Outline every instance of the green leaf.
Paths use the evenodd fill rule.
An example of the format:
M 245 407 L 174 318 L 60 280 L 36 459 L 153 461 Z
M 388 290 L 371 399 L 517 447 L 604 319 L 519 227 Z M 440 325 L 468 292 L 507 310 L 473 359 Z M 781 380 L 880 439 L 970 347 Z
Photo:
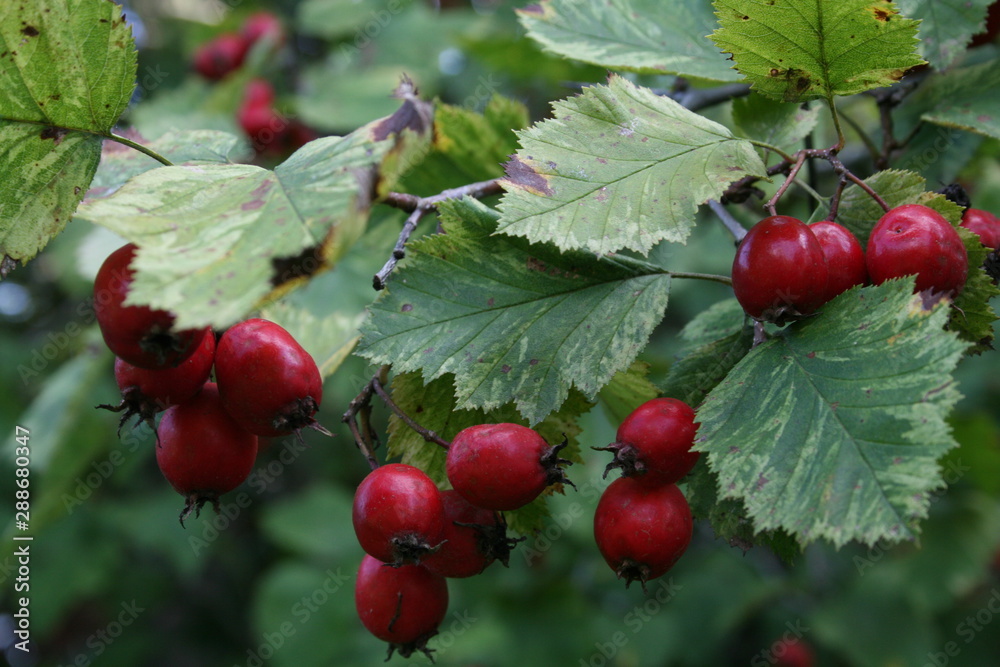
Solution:
M 30 260 L 65 227 L 91 182 L 100 159 L 102 136 L 108 135 L 129 101 L 136 77 L 136 54 L 131 33 L 118 6 L 104 0 L 40 0 L 30 3 L 4 3 L 0 11 L 0 163 L 0 172 L 4 175 L 0 190 L 0 276 L 5 277 L 15 264 Z
M 449 442 L 460 431 L 468 427 L 485 423 L 517 423 L 528 427 L 528 422 L 520 416 L 512 403 L 488 411 L 459 409 L 456 404 L 453 377 L 449 375 L 438 377 L 425 385 L 421 373 L 403 373 L 392 379 L 392 397 L 397 406 L 424 428 L 433 431 Z M 399 457 L 402 462 L 423 469 L 441 488 L 451 488 L 445 472 L 446 450 L 426 440 L 394 414 L 390 417 L 387 455 L 392 458 Z M 575 420 L 593 406 L 580 393 L 574 391 L 558 411 L 553 413 L 533 427 L 549 444 L 558 444 L 566 438 L 569 445 L 559 453 L 562 457 L 578 463 L 582 461 L 577 437 L 581 431 Z M 548 487 L 543 495 L 524 508 L 504 514 L 512 531 L 527 534 L 541 528 L 544 520 L 548 515 L 545 496 L 557 491 L 564 491 L 561 485 Z
M 502 164 L 517 148 L 516 137 L 513 131 L 529 125 L 528 111 L 523 104 L 497 95 L 491 98 L 482 114 L 459 106 L 438 104 L 435 109 L 433 145 L 427 157 L 403 179 L 402 187 L 404 191 L 423 196 L 428 196 L 470 183 L 497 178 L 503 175 Z
M 617 70 L 626 70 L 652 74 L 674 73 L 679 75 L 721 81 L 735 81 L 738 77 L 726 60 L 705 36 L 715 27 L 715 20 L 709 7 L 701 0 L 684 0 L 670 3 L 669 8 L 657 0 L 610 0 L 606 2 L 581 2 L 574 0 L 542 0 L 517 12 L 529 36 L 543 45 L 547 50 L 565 57 Z
M 760 94 L 786 102 L 851 95 L 898 82 L 907 70 L 924 62 L 916 53 L 917 22 L 900 16 L 894 4 L 883 0 L 775 0 L 764 3 L 757 0 L 714 0 L 720 27 L 711 36 L 720 49 L 733 55 L 735 66 Z
M 353 37 L 352 45 L 363 45 L 371 39 L 370 33 L 380 31 L 384 24 L 392 19 L 410 1 L 398 0 L 389 4 L 391 9 L 384 6 L 386 3 L 373 0 L 303 0 L 296 9 L 296 25 L 299 31 L 308 35 L 315 35 L 329 39 L 347 37 Z
M 364 230 L 376 185 L 381 189 L 389 187 L 413 158 L 411 154 L 429 141 L 429 104 L 408 97 L 396 114 L 363 127 L 344 137 L 327 137 L 308 143 L 272 171 L 249 165 L 203 165 L 164 167 L 140 174 L 109 197 L 84 202 L 77 216 L 109 229 L 140 246 L 132 265 L 136 272 L 128 303 L 149 305 L 176 313 L 178 328 L 230 325 L 264 303 L 302 284 L 310 275 L 331 267 Z
M 237 136 L 224 132 L 205 130 L 169 132 L 153 141 L 146 142 L 139 133 L 127 133 L 128 138 L 154 151 L 176 165 L 204 164 L 208 163 L 227 164 L 235 161 L 233 157 L 243 142 Z M 109 195 L 131 178 L 150 170 L 163 166 L 160 162 L 145 154 L 119 143 L 109 141 L 104 144 L 99 167 L 86 197 L 94 199 Z
M 821 107 L 817 105 L 805 110 L 798 104 L 776 102 L 762 95 L 752 93 L 746 97 L 733 100 L 733 121 L 736 129 L 742 136 L 782 148 L 791 153 L 801 148 L 801 141 L 812 132 L 817 124 Z
M 750 351 L 753 341 L 753 326 L 745 326 L 740 330 L 718 340 L 700 346 L 672 365 L 662 390 L 663 395 L 680 399 L 692 406 L 698 406 L 709 392 L 723 380 L 734 366 Z
M 391 363 L 398 372 L 421 370 L 429 381 L 449 372 L 455 375 L 457 407 L 491 410 L 513 400 L 530 423 L 537 423 L 564 403 L 573 385 L 590 400 L 619 371 L 628 368 L 645 344 L 666 307 L 671 277 L 659 267 L 623 257 L 600 258 L 588 253 L 560 253 L 550 245 L 531 245 L 521 239 L 494 235 L 498 214 L 476 200 L 462 199 L 441 205 L 443 234 L 426 237 L 410 245 L 408 253 L 385 293 L 373 304 L 369 321 L 363 326 L 358 353 L 375 363 Z
M 967 248 L 969 269 L 966 284 L 955 299 L 948 328 L 959 334 L 962 339 L 974 344 L 969 351 L 973 355 L 993 350 L 994 325 L 998 317 L 991 304 L 991 300 L 1000 294 L 998 287 L 982 268 L 989 249 L 980 242 L 978 235 L 962 227 L 955 227 Z
M 747 316 L 735 297 L 719 301 L 700 313 L 688 322 L 681 331 L 679 335 L 687 348 L 699 347 L 736 333 L 742 330 Z
M 920 105 L 927 109 L 921 116 L 922 120 L 939 125 L 968 131 L 994 138 L 1000 138 L 1000 114 L 996 113 L 1000 105 L 1000 69 L 994 60 L 974 66 L 951 70 L 944 74 L 933 74 L 907 104 Z
M 993 0 L 896 0 L 901 13 L 910 18 L 920 20 L 919 33 L 919 47 L 921 55 L 937 70 L 945 70 L 964 54 L 972 36 L 983 29 L 987 9 Z
M 913 538 L 917 521 L 926 515 L 929 493 L 943 484 L 935 461 L 955 444 L 943 418 L 960 397 L 951 374 L 967 346 L 943 329 L 950 310 L 940 303 L 926 311 L 909 278 L 869 288 L 852 288 L 826 305 L 821 315 L 783 330 L 748 354 L 708 396 L 697 413 L 701 425 L 696 449 L 708 452 L 710 466 L 717 472 L 723 497 L 743 499 L 757 531 L 784 528 L 804 543 L 825 537 L 839 546 L 853 539 L 869 543 Z
M 599 393 L 600 402 L 608 413 L 611 421 L 616 424 L 622 422 L 631 412 L 644 403 L 660 396 L 660 391 L 647 377 L 650 370 L 650 365 L 644 362 L 636 361 L 628 369 L 620 371 L 613 376 L 610 381 Z
M 689 111 L 675 102 L 613 75 L 606 86 L 586 87 L 580 95 L 553 104 L 555 117 L 518 133 L 522 148 L 506 165 L 505 194 L 500 205 L 502 216 L 498 231 L 540 242 L 553 242 L 561 249 L 585 248 L 600 255 L 625 248 L 647 253 L 659 240 L 684 243 L 694 225 L 697 206 L 720 194 L 734 181 L 747 175 L 765 176 L 765 169 L 751 143 L 735 138 L 727 128 Z

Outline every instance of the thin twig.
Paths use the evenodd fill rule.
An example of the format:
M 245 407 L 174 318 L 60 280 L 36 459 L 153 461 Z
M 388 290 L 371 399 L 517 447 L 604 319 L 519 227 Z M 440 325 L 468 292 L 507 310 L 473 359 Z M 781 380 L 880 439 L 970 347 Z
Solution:
M 707 203 L 711 209 L 734 237 L 737 242 L 741 241 L 746 236 L 747 231 L 728 211 L 719 201 L 710 198 Z
M 382 366 L 372 379 L 364 386 L 359 394 L 352 400 L 342 418 L 343 422 L 347 424 L 355 440 L 356 445 L 367 460 L 371 469 L 376 469 L 379 465 L 373 451 L 377 446 L 377 436 L 371 426 L 369 417 L 371 397 L 375 389 L 375 384 L 382 378 L 386 377 L 388 372 L 388 366 Z M 360 414 L 362 422 L 362 428 L 358 427 L 357 418 Z
M 467 196 L 477 198 L 499 193 L 502 189 L 498 178 L 468 184 L 460 187 L 446 190 L 432 196 L 421 198 L 411 194 L 392 192 L 388 193 L 383 203 L 410 212 L 393 249 L 391 257 L 373 277 L 373 288 L 377 291 L 385 289 L 389 276 L 398 262 L 405 257 L 405 245 L 424 216 L 438 207 L 442 202 Z
M 846 174 L 841 174 L 837 188 L 830 202 L 830 209 L 826 219 L 834 222 L 839 211 L 839 206 L 843 192 L 847 184 L 848 180 Z
M 450 443 L 439 436 L 435 432 L 421 426 L 401 409 L 398 406 L 391 398 L 385 390 L 378 378 L 374 378 L 372 384 L 375 392 L 397 416 L 413 430 L 419 434 L 427 441 L 438 445 L 445 449 L 449 449 Z
M 776 215 L 776 206 L 777 202 L 795 179 L 798 173 L 805 161 L 807 155 L 807 151 L 800 152 L 796 161 L 791 170 L 788 174 L 785 180 L 772 197 L 765 205 L 764 207 L 771 216 Z

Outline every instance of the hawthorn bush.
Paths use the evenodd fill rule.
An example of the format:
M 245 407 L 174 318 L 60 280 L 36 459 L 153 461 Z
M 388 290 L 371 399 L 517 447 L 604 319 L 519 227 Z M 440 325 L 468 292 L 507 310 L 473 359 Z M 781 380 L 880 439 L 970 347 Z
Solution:
M 1000 196 L 1000 82 L 994 6 L 987 0 L 675 0 L 543 0 L 539 3 L 330 0 L 122 7 L 107 0 L 36 0 L 0 8 L 0 314 L 5 361 L 0 493 L 16 502 L 0 548 L 0 645 L 10 665 L 370 665 L 386 656 L 396 664 L 489 665 L 994 665 L 1000 643 L 1000 393 L 995 352 Z M 124 304 L 209 337 L 255 317 L 281 325 L 298 362 L 318 369 L 323 385 L 272 365 L 224 370 L 262 403 L 298 401 L 294 435 L 248 435 L 221 411 L 261 412 L 215 402 L 234 440 L 257 441 L 255 462 L 212 490 L 162 478 L 156 464 L 165 401 L 137 404 L 135 427 L 100 409 L 128 399 L 97 319 L 122 288 L 95 278 L 104 259 L 127 243 L 135 246 Z M 632 443 L 619 427 L 638 408 L 662 396 L 695 411 L 667 448 L 683 478 L 643 476 Z M 485 465 L 447 460 L 453 438 L 495 423 L 520 438 Z M 534 474 L 529 502 L 488 508 L 448 475 L 477 480 L 492 470 L 502 491 Z M 398 493 L 435 486 L 451 500 L 388 503 L 361 480 L 402 468 L 407 478 L 378 483 Z M 187 497 L 216 505 L 179 525 L 173 483 Z M 358 525 L 367 546 L 407 569 L 382 571 L 358 544 Z M 443 535 L 463 540 L 472 565 L 458 564 Z M 459 574 L 445 582 L 420 562 L 440 553 L 436 567 Z M 171 455 L 192 447 L 169 423 Z M 16 556 L 30 534 L 30 578 Z M 187 477 L 209 467 L 177 462 Z M 598 540 L 593 515 L 603 497 Z

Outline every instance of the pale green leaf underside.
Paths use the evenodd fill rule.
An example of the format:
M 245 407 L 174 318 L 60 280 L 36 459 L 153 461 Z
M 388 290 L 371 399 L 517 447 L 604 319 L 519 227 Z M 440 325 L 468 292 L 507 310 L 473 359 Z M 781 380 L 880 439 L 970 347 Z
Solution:
M 815 129 L 821 108 L 818 104 L 804 110 L 799 104 L 777 102 L 759 94 L 751 93 L 748 97 L 733 99 L 733 121 L 737 130 L 742 136 L 782 148 L 791 154 L 802 147 L 801 141 Z
M 565 57 L 617 70 L 625 70 L 657 74 L 674 74 L 720 81 L 736 81 L 739 77 L 726 59 L 706 36 L 715 28 L 715 18 L 708 3 L 701 0 L 681 0 L 666 4 L 658 0 L 612 0 L 605 2 L 581 2 L 577 0 L 544 0 L 517 12 L 529 35 L 550 51 Z
M 917 22 L 899 16 L 893 3 L 882 0 L 774 0 L 766 3 L 755 0 L 714 0 L 721 27 L 711 36 L 719 48 L 734 55 L 735 66 L 759 92 L 772 98 L 789 102 L 854 94 L 873 88 L 890 85 L 901 78 L 906 70 L 924 62 L 916 53 Z
M 531 245 L 520 239 L 493 235 L 497 213 L 475 201 L 463 200 L 443 205 L 445 233 L 413 244 L 387 291 L 372 305 L 370 318 L 363 327 L 359 353 L 375 363 L 392 363 L 396 371 L 421 371 L 428 381 L 450 372 L 455 375 L 457 407 L 491 409 L 512 401 L 530 423 L 536 423 L 561 406 L 573 385 L 591 400 L 615 373 L 628 367 L 644 346 L 666 307 L 670 278 L 659 267 L 623 258 L 598 258 L 586 253 L 560 253 L 548 245 Z
M 0 258 L 26 262 L 36 255 L 68 222 L 92 180 L 100 157 L 101 135 L 109 132 L 125 109 L 135 84 L 136 56 L 130 28 L 126 25 L 119 6 L 105 0 L 37 0 L 33 2 L 8 2 L 0 4 L 0 147 L 0 232 Z
M 972 36 L 983 28 L 987 8 L 994 0 L 897 0 L 897 4 L 902 14 L 910 18 L 920 20 L 919 33 L 919 46 L 922 56 L 937 70 L 944 70 L 954 63 L 964 52 Z
M 749 353 L 708 396 L 698 413 L 701 424 L 697 449 L 708 452 L 710 465 L 718 474 L 722 496 L 743 499 L 757 531 L 784 527 L 804 543 L 825 537 L 838 546 L 854 539 L 866 543 L 913 538 L 916 521 L 926 516 L 930 491 L 943 485 L 936 460 L 955 444 L 944 418 L 960 396 L 951 374 L 967 346 L 942 329 L 950 314 L 943 304 L 929 312 L 922 309 L 920 298 L 912 294 L 913 280 L 907 279 L 873 287 L 852 289 L 825 306 L 822 315 L 785 330 Z
M 498 231 L 509 235 L 524 236 L 535 242 L 552 242 L 561 249 L 585 249 L 601 254 L 627 249 L 647 253 L 657 241 L 684 242 L 692 229 L 698 205 L 720 194 L 734 181 L 748 175 L 764 176 L 765 169 L 750 142 L 733 137 L 728 129 L 620 77 L 612 75 L 607 86 L 586 87 L 581 95 L 554 103 L 554 117 L 519 133 L 521 148 L 506 166 L 507 177 L 501 182 L 506 191 L 500 206 L 502 215 Z
M 239 320 L 291 277 L 281 269 L 292 263 L 302 276 L 326 268 L 346 250 L 363 230 L 370 202 L 366 199 L 373 171 L 392 145 L 391 141 L 373 142 L 365 127 L 343 138 L 327 137 L 310 143 L 272 171 L 249 165 L 202 165 L 165 167 L 142 173 L 106 199 L 89 200 L 80 207 L 78 217 L 106 227 L 141 247 L 132 266 L 137 272 L 128 301 L 147 304 L 177 313 L 177 328 L 213 325 L 221 328 Z

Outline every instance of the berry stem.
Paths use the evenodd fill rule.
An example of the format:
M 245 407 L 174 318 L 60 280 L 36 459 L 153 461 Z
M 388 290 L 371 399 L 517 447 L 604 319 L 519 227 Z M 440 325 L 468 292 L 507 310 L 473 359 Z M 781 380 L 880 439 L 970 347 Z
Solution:
M 834 156 L 842 150 L 845 144 L 845 137 L 840 119 L 839 113 L 836 107 L 833 96 L 826 98 L 831 115 L 837 137 L 837 144 L 829 149 L 829 155 Z
M 421 198 L 407 193 L 389 192 L 383 202 L 410 213 L 402 229 L 389 259 L 373 278 L 373 288 L 377 291 L 384 289 L 389 277 L 399 260 L 405 258 L 405 247 L 410 237 L 424 216 L 435 209 L 442 202 L 467 196 L 477 198 L 500 193 L 502 189 L 497 178 L 473 183 L 455 188 L 445 190 L 435 195 Z
M 431 442 L 440 446 L 446 450 L 450 447 L 450 443 L 439 436 L 434 432 L 421 426 L 401 409 L 398 407 L 385 390 L 382 383 L 377 376 L 371 383 L 375 393 L 379 395 L 390 409 L 413 430 L 422 436 L 426 441 Z
M 764 207 L 768 212 L 770 216 L 777 215 L 776 210 L 776 204 L 791 184 L 795 179 L 797 174 L 803 165 L 807 156 L 807 151 L 800 151 L 795 162 L 785 180 L 772 197 L 765 205 Z

